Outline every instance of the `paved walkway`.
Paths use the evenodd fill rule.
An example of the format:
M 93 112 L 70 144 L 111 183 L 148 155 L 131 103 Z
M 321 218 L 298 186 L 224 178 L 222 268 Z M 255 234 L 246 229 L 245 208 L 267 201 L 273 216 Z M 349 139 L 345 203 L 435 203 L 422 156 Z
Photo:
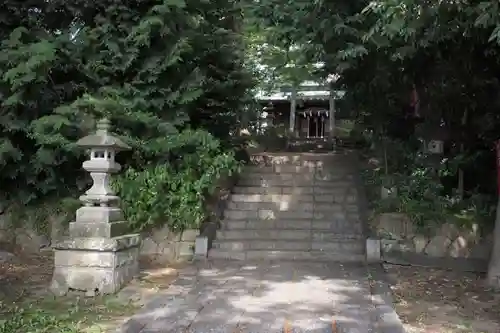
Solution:
M 211 332 L 228 333 L 279 333 L 283 332 L 352 333 L 368 333 L 375 332 L 376 311 L 372 301 L 367 267 L 361 264 L 285 262 L 276 263 L 264 262 L 253 263 L 220 261 L 199 263 L 183 271 L 177 281 L 166 291 L 158 295 L 137 314 L 128 320 L 121 330 L 122 333 L 207 333 Z

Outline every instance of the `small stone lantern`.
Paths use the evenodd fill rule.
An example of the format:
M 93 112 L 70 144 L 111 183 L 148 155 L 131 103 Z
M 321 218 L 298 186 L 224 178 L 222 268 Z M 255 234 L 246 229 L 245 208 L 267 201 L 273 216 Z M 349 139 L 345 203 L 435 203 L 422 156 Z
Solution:
M 120 165 L 115 162 L 115 155 L 120 151 L 130 149 L 126 144 L 109 133 L 110 122 L 105 118 L 98 122 L 96 132 L 79 140 L 76 144 L 90 151 L 89 159 L 83 163 L 83 168 L 90 173 L 93 180 L 93 185 L 87 192 L 78 199 L 85 205 L 76 211 L 76 221 L 69 224 L 69 239 L 55 245 L 55 265 L 51 288 L 56 295 L 64 295 L 69 290 L 84 291 L 89 297 L 97 293 L 104 294 L 110 294 L 118 291 L 138 273 L 138 262 L 140 239 L 140 234 L 128 234 L 128 223 L 124 220 L 122 212 L 118 205 L 119 199 L 112 190 L 110 186 L 110 176 L 121 169 Z
M 442 155 L 444 151 L 444 143 L 442 140 L 436 139 L 434 140 L 430 140 L 427 145 L 427 152 L 431 154 L 435 154 Z
M 419 138 L 423 145 L 422 150 L 426 153 L 433 155 L 442 155 L 444 151 L 444 145 L 446 141 L 449 137 L 449 134 L 446 128 L 440 124 L 439 126 L 426 124 L 422 124 L 416 128 L 416 134 L 418 138 Z
M 97 130 L 95 134 L 84 137 L 77 142 L 78 146 L 86 148 L 90 151 L 90 159 L 83 163 L 83 168 L 90 173 L 93 180 L 93 185 L 80 199 L 85 205 L 89 207 L 97 205 L 104 207 L 112 204 L 120 200 L 113 192 L 109 184 L 111 174 L 118 172 L 122 168 L 119 164 L 115 162 L 115 156 L 119 151 L 128 150 L 131 148 L 117 138 L 111 135 L 108 131 L 111 123 L 106 119 L 101 119 L 97 125 Z

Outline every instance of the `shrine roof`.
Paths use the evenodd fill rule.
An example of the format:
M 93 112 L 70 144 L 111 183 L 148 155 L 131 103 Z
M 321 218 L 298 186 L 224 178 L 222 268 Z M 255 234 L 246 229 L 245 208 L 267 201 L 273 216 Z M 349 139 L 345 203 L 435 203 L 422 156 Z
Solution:
M 330 97 L 330 91 L 326 90 L 297 90 L 297 99 L 302 100 L 322 100 L 327 101 Z M 262 101 L 290 101 L 292 93 L 289 91 L 265 92 L 261 91 L 255 95 L 257 100 Z M 345 91 L 336 90 L 338 91 L 334 91 L 334 99 L 341 99 L 345 95 Z

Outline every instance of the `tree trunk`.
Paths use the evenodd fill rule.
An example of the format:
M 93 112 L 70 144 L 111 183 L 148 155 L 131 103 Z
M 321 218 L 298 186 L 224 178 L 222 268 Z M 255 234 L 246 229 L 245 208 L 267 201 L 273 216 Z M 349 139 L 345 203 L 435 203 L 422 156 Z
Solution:
M 493 239 L 494 242 L 487 274 L 487 282 L 491 287 L 500 288 L 500 196 L 497 204 L 495 225 Z
M 464 196 L 464 172 L 461 166 L 458 170 L 458 193 L 460 200 L 463 200 Z M 467 124 L 468 114 L 468 110 L 466 109 L 462 118 L 461 127 L 462 134 L 465 129 L 465 127 Z M 463 156 L 465 149 L 465 147 L 463 135 L 461 135 L 460 140 L 460 155 Z

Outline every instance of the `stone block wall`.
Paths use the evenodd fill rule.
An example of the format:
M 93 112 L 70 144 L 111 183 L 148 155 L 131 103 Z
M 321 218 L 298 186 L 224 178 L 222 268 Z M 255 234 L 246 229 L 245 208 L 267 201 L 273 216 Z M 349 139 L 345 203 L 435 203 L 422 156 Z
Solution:
M 36 218 L 27 217 L 22 223 L 14 222 L 14 216 L 8 212 L 0 212 L 0 250 L 11 252 L 20 251 L 27 253 L 36 253 L 45 249 L 50 250 L 51 245 L 65 238 L 68 234 L 68 222 L 73 220 L 75 216 L 68 216 L 64 214 L 55 214 L 48 216 L 44 227 L 37 226 Z M 187 230 L 181 234 L 170 231 L 167 227 L 162 227 L 143 234 L 143 240 L 140 251 L 141 255 L 153 257 L 170 262 L 188 259 L 192 256 L 196 237 L 200 234 L 200 230 Z M 230 177 L 223 177 L 219 182 L 217 189 L 212 196 L 208 197 L 206 201 L 207 210 L 212 214 L 201 228 L 201 232 L 205 234 L 212 240 L 218 227 L 218 221 L 222 218 L 225 207 L 230 195 L 230 191 L 237 179 L 237 175 Z
M 141 255 L 150 257 L 155 260 L 169 262 L 174 262 L 188 260 L 193 256 L 194 250 L 194 246 L 196 238 L 199 234 L 199 230 L 187 230 L 181 233 L 177 233 L 169 230 L 167 226 L 156 229 L 148 233 L 143 235 L 143 240 L 141 246 L 140 253 Z
M 22 227 L 18 227 L 10 221 L 12 217 L 7 213 L 0 215 L 0 251 L 31 253 L 37 253 L 44 250 L 50 250 L 50 246 L 67 237 L 68 231 L 68 225 L 66 216 L 55 215 L 50 217 L 45 230 L 41 230 L 28 221 Z M 151 256 L 157 259 L 170 262 L 182 260 L 189 258 L 193 253 L 193 248 L 196 237 L 200 232 L 197 230 L 187 230 L 181 234 L 169 231 L 168 227 L 162 227 L 143 234 L 143 239 L 140 251 L 140 255 Z
M 48 217 L 48 221 L 42 226 L 38 225 L 36 219 L 28 217 L 20 223 L 14 215 L 8 212 L 3 212 L 0 216 L 0 250 L 11 251 L 21 251 L 27 253 L 35 253 L 48 248 L 54 243 L 64 238 L 67 233 L 67 216 L 63 214 L 55 214 Z
M 14 252 L 33 253 L 51 249 L 51 245 L 65 238 L 68 230 L 68 226 L 67 222 L 61 222 L 62 217 L 56 215 L 51 218 L 53 220 L 49 225 L 50 229 L 46 231 L 41 231 L 27 223 L 23 228 L 13 226 L 9 221 L 9 214 L 0 215 L 0 251 Z M 187 230 L 182 233 L 176 233 L 171 231 L 165 226 L 143 234 L 143 239 L 140 250 L 140 255 L 151 257 L 156 260 L 168 262 L 182 261 L 192 257 L 196 237 L 200 234 L 200 230 Z
M 383 213 L 371 221 L 371 229 L 381 240 L 381 254 L 383 260 L 391 262 L 417 262 L 424 265 L 437 266 L 445 266 L 449 268 L 459 268 L 465 270 L 484 270 L 490 255 L 493 243 L 492 237 L 482 237 L 477 227 L 466 229 L 461 229 L 450 223 L 443 223 L 427 233 L 419 230 L 404 213 Z

